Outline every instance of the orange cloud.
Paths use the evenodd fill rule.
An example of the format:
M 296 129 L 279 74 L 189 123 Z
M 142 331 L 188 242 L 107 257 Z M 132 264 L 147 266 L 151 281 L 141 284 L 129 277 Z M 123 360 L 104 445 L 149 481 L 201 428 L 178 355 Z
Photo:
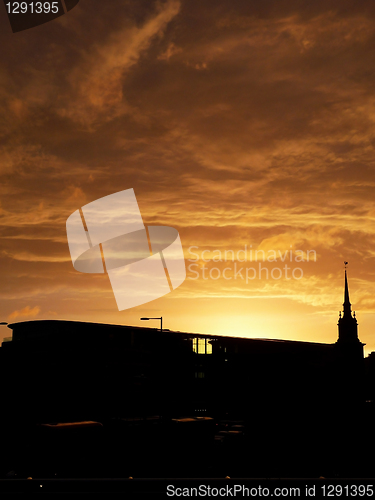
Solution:
M 166 51 L 161 54 L 158 56 L 158 60 L 164 60 L 169 61 L 170 58 L 175 55 L 183 51 L 182 50 L 181 48 L 176 46 L 174 43 L 170 43 Z
M 41 309 L 37 306 L 33 307 L 35 308 L 30 308 L 30 306 L 26 306 L 26 307 L 20 310 L 16 310 L 14 311 L 8 316 L 9 320 L 13 320 L 19 317 L 25 318 L 30 317 L 34 317 L 38 315 Z
M 181 3 L 177 0 L 169 0 L 164 4 L 160 4 L 156 13 L 140 27 L 124 28 L 110 36 L 104 44 L 96 45 L 79 67 L 74 70 L 69 78 L 72 85 L 78 88 L 78 95 L 72 104 L 61 110 L 61 114 L 91 127 L 98 118 L 107 119 L 126 113 L 137 112 L 124 102 L 122 87 L 125 73 L 138 62 L 143 52 L 148 49 L 154 37 L 162 34 L 168 23 L 179 13 Z

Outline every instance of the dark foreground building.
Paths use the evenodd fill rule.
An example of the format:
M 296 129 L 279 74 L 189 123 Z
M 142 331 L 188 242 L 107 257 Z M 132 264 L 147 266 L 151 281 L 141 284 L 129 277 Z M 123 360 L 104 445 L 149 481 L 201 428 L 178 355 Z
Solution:
M 32 321 L 8 325 L 13 333 L 11 340 L 3 343 L 0 352 L 0 365 L 2 373 L 2 425 L 7 431 L 0 462 L 2 474 L 119 477 L 198 477 L 267 477 L 372 476 L 372 466 L 366 457 L 363 435 L 372 418 L 372 391 L 373 363 L 364 364 L 362 343 L 358 340 L 357 321 L 351 310 L 347 278 L 345 270 L 344 308 L 338 324 L 339 332 L 337 343 L 330 344 L 203 335 L 144 328 L 66 321 Z

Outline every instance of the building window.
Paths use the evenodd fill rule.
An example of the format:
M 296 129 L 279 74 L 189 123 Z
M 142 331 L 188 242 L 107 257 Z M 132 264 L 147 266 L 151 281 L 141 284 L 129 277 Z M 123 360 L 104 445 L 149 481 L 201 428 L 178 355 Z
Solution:
M 199 338 L 198 341 L 198 354 L 205 354 L 205 339 Z
M 209 339 L 205 338 L 194 338 L 193 341 L 193 352 L 197 353 L 198 354 L 212 354 L 212 344 L 209 343 Z
M 197 339 L 195 338 L 191 341 L 193 342 L 192 346 L 193 344 L 193 352 L 197 353 Z

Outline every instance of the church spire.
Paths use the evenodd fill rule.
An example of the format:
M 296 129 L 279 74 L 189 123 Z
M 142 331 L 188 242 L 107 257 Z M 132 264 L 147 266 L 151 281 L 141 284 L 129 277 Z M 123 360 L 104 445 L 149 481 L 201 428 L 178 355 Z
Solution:
M 351 316 L 351 304 L 349 298 L 349 292 L 347 276 L 347 272 L 346 268 L 347 262 L 345 264 L 345 286 L 344 299 L 343 308 L 344 318 L 346 314 L 347 315 Z
M 349 262 L 344 262 L 345 266 L 345 284 L 344 293 L 343 314 L 341 317 L 341 311 L 338 324 L 339 330 L 338 342 L 351 342 L 355 341 L 358 342 L 358 329 L 356 317 L 352 315 L 350 299 L 349 298 L 349 289 L 348 284 L 347 271 L 346 267 Z

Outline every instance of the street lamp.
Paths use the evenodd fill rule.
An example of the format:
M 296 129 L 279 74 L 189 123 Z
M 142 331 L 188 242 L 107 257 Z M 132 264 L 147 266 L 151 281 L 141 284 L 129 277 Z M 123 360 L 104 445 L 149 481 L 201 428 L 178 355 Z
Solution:
M 143 317 L 139 319 L 144 321 L 147 320 L 152 320 L 157 319 L 155 320 L 160 320 L 160 331 L 163 331 L 163 325 L 162 327 L 163 322 L 163 318 L 161 317 Z

